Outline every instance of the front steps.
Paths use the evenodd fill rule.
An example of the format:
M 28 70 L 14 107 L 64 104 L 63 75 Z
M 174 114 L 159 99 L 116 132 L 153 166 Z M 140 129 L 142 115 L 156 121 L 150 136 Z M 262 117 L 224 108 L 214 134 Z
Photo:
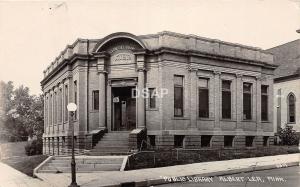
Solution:
M 124 169 L 124 167 L 123 167 L 127 160 L 127 156 L 96 156 L 98 157 L 92 156 L 77 156 L 75 157 L 76 165 L 76 171 L 80 173 L 91 172 L 115 171 L 120 171 Z M 39 168 L 38 173 L 67 173 L 71 172 L 71 157 L 51 157 L 53 158 Z
M 129 141 L 129 132 L 125 131 L 119 131 L 117 132 L 111 132 L 104 134 L 103 138 L 102 138 L 94 148 L 87 153 L 87 155 L 95 156 L 108 155 L 126 155 L 130 154 L 130 151 L 128 143 Z

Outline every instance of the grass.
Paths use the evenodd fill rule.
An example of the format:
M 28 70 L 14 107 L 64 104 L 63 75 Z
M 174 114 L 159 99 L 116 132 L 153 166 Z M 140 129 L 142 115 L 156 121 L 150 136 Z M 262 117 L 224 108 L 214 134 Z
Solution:
M 1 162 L 2 162 L 25 174 L 29 176 L 33 177 L 33 171 L 35 167 L 36 167 L 48 157 L 49 156 L 43 155 L 35 155 L 33 156 L 15 157 L 13 157 L 1 160 Z
M 186 150 L 182 149 L 174 150 L 156 150 L 140 152 L 136 154 L 129 157 L 129 162 L 127 163 L 126 170 L 140 169 L 145 168 L 151 168 L 169 166 L 176 165 L 196 163 L 212 161 L 228 160 L 235 159 L 256 157 L 277 155 L 295 153 L 299 153 L 298 146 L 272 146 L 268 147 L 256 148 L 234 149 L 202 149 Z

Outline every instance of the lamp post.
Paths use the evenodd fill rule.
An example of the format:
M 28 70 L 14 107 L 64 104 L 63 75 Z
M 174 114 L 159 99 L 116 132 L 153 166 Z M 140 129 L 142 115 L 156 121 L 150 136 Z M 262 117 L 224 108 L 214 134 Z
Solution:
M 72 150 L 71 167 L 71 174 L 72 180 L 70 185 L 68 186 L 71 187 L 79 187 L 79 185 L 77 185 L 76 180 L 76 166 L 74 152 L 74 124 L 73 120 L 74 114 L 77 109 L 77 105 L 74 103 L 70 103 L 67 105 L 67 109 L 70 113 L 70 117 L 69 124 L 72 125 Z

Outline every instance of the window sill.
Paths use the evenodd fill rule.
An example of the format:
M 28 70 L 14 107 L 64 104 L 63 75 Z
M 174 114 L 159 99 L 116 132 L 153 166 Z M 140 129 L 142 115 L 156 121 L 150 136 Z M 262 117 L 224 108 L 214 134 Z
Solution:
M 253 120 L 243 120 L 240 122 L 256 122 Z
M 214 121 L 214 118 L 202 118 L 198 117 L 197 120 L 202 121 Z
M 90 110 L 90 113 L 98 113 L 100 111 L 98 110 Z
M 288 122 L 287 125 L 291 125 L 296 124 L 296 122 Z
M 147 108 L 146 111 L 158 111 L 160 109 L 156 108 Z
M 225 119 L 220 119 L 220 121 L 225 121 L 232 122 L 236 122 L 236 120 L 230 119 L 229 118 L 227 119 L 223 118 Z
M 189 120 L 191 118 L 185 117 L 175 117 L 175 116 L 171 119 L 174 120 Z
M 271 121 L 261 121 L 261 123 L 271 123 Z

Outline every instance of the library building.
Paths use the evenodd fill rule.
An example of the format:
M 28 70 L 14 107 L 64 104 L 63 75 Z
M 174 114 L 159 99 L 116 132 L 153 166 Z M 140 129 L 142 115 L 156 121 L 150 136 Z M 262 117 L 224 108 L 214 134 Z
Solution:
M 274 135 L 273 120 L 273 76 L 276 66 L 273 62 L 273 55 L 258 48 L 192 35 L 188 35 L 166 31 L 155 34 L 150 34 L 137 36 L 130 33 L 118 32 L 99 39 L 77 39 L 73 44 L 66 47 L 44 71 L 44 77 L 41 83 L 44 96 L 44 116 L 43 153 L 49 155 L 63 155 L 69 153 L 72 140 L 72 131 L 74 127 L 75 148 L 78 153 L 87 153 L 91 155 L 116 154 L 128 153 L 133 150 L 139 150 L 143 148 L 162 149 L 185 148 L 183 149 L 260 147 L 272 145 Z M 77 107 L 76 113 L 72 117 L 67 109 L 68 103 L 75 103 Z

